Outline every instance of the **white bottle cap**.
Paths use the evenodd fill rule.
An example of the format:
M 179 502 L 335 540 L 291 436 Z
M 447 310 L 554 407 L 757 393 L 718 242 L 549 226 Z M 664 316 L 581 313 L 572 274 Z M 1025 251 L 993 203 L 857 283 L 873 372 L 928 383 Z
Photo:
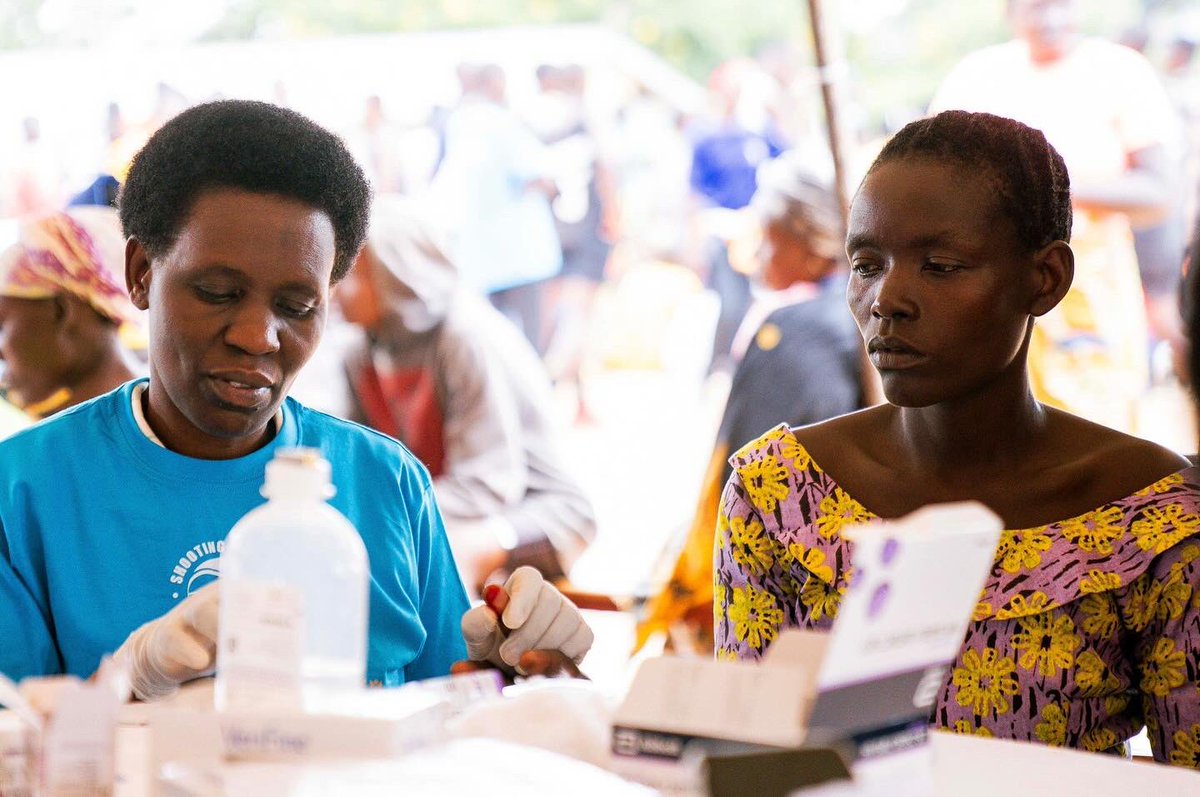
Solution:
M 331 466 L 318 449 L 301 447 L 281 448 L 267 465 L 265 482 L 260 492 L 266 499 L 307 499 L 326 500 L 334 496 L 336 491 L 331 481 Z

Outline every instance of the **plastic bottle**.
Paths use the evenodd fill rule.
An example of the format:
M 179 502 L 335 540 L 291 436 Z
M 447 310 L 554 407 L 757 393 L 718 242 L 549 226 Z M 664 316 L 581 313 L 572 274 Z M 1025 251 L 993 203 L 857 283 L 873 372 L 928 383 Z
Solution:
M 219 711 L 302 710 L 310 712 L 333 710 L 342 695 L 364 689 L 369 582 L 367 553 L 359 535 L 347 519 L 325 501 L 334 495 L 329 463 L 314 449 L 281 449 L 267 467 L 262 493 L 268 502 L 246 514 L 229 533 L 221 560 L 221 593 L 216 704 Z

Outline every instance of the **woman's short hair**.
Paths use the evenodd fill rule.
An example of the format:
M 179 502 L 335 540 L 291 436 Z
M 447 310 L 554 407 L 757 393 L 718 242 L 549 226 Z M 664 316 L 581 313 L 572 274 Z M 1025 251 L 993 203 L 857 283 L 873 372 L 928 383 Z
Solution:
M 156 132 L 135 157 L 119 196 L 120 217 L 125 236 L 137 239 L 152 258 L 171 249 L 199 194 L 212 189 L 236 189 L 291 198 L 322 212 L 331 220 L 335 235 L 335 258 L 331 281 L 336 283 L 348 272 L 365 239 L 370 205 L 370 186 L 357 163 L 339 138 L 297 112 L 267 103 L 243 100 L 223 100 L 195 106 L 177 115 Z
M 990 114 L 952 110 L 910 123 L 889 140 L 871 166 L 871 172 L 886 162 L 907 158 L 928 158 L 963 166 L 992 181 L 1000 211 L 1013 222 L 1018 242 L 1028 251 L 1034 251 L 1056 240 L 1069 241 L 1072 223 L 1069 176 L 1064 160 L 1040 131 L 1014 120 Z

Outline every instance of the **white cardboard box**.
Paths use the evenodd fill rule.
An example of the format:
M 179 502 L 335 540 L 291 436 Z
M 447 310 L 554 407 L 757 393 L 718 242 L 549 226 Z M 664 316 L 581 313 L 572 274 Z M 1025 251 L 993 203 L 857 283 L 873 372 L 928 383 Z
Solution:
M 710 753 L 823 745 L 851 738 L 880 752 L 924 741 L 924 725 L 949 663 L 955 658 L 991 564 L 1002 525 L 998 517 L 976 502 L 927 507 L 898 520 L 868 524 L 849 533 L 854 542 L 853 576 L 831 633 L 823 634 L 792 629 L 781 633 L 761 663 L 665 657 L 643 662 L 614 718 L 613 750 L 616 754 L 678 759 L 692 746 Z

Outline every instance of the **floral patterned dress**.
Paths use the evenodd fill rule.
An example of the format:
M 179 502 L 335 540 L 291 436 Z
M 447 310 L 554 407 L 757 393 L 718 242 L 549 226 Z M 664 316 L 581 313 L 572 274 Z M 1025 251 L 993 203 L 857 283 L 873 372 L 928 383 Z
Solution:
M 1124 498 L 1075 517 L 1042 527 L 1004 532 L 973 620 L 938 699 L 931 722 L 951 731 L 1102 751 L 1122 751 L 1125 741 L 1146 725 L 1156 760 L 1200 769 L 1200 470 L 1188 467 Z M 715 645 L 720 659 L 758 659 L 783 627 L 829 629 L 852 574 L 849 567 L 851 543 L 840 535 L 843 528 L 875 517 L 824 473 L 785 424 L 747 445 L 730 459 L 735 470 L 724 491 L 715 545 Z

